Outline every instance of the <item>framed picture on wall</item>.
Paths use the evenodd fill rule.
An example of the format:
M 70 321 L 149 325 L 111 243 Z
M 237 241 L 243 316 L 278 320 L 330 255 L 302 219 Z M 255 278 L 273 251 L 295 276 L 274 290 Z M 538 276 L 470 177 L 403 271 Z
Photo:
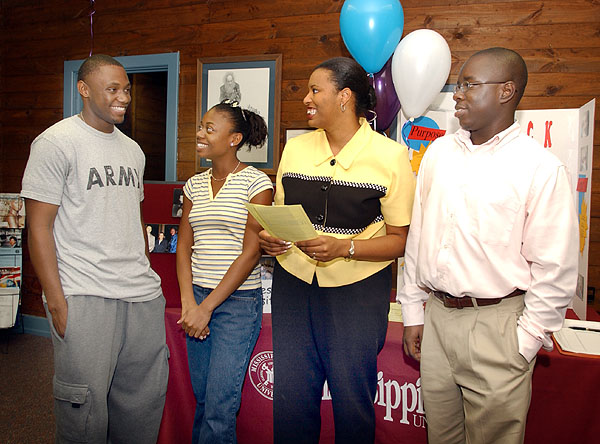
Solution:
M 173 217 L 179 218 L 182 216 L 183 204 L 183 189 L 181 188 L 174 188 L 173 193 L 172 216 Z
M 179 225 L 177 224 L 147 224 L 149 248 L 150 252 L 157 253 L 175 253 L 177 245 Z M 150 247 L 154 241 L 154 248 Z
M 196 130 L 199 126 L 202 118 L 208 109 L 226 99 L 237 102 L 242 108 L 251 110 L 262 116 L 267 124 L 268 132 L 267 140 L 263 146 L 250 150 L 245 146 L 241 147 L 238 153 L 239 160 L 247 164 L 252 165 L 268 174 L 276 174 L 279 160 L 279 138 L 281 87 L 281 54 L 268 54 L 266 55 L 225 57 L 221 58 L 202 58 L 197 60 L 197 85 Z M 196 171 L 202 171 L 210 167 L 210 161 L 196 154 Z

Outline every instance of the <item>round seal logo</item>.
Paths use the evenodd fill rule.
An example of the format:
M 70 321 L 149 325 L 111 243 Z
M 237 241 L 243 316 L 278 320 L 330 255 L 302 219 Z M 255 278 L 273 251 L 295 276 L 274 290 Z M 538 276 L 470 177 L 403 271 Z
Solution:
M 248 371 L 250 380 L 255 389 L 263 396 L 269 400 L 273 400 L 273 351 L 264 351 L 255 355 L 250 362 Z

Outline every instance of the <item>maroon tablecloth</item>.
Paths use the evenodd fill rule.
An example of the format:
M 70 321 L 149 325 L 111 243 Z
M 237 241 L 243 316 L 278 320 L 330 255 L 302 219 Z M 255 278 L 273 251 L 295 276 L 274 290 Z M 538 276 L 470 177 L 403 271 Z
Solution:
M 528 418 L 526 440 L 527 444 L 550 443 L 575 443 L 582 444 L 598 442 L 598 427 L 595 420 L 600 410 L 600 394 L 597 387 L 600 380 L 600 359 L 560 355 L 556 350 L 550 353 L 540 351 L 533 377 L 533 396 Z M 378 443 L 398 443 L 417 444 L 426 442 L 425 421 L 419 403 L 419 378 L 417 364 L 404 356 L 402 349 L 402 324 L 390 323 L 386 343 L 378 359 L 381 375 L 376 406 Z M 163 292 L 167 300 L 166 317 L 167 341 L 171 352 L 169 385 L 158 443 L 163 444 L 185 444 L 190 442 L 195 401 L 190 384 L 184 333 L 176 323 L 180 312 L 179 291 L 176 275 L 175 254 L 151 254 L 152 267 L 161 275 Z M 240 444 L 267 444 L 272 442 L 272 403 L 268 398 L 271 385 L 269 381 L 272 361 L 271 322 L 270 315 L 265 315 L 261 334 L 254 352 L 243 390 L 241 407 L 238 419 L 238 435 Z M 181 188 L 183 184 L 149 184 L 145 184 L 144 217 L 147 223 L 179 223 L 179 219 L 171 217 L 173 188 Z M 322 443 L 333 443 L 333 427 L 331 403 L 325 400 L 322 404 Z M 588 320 L 600 320 L 597 314 L 591 308 L 588 312 Z M 567 317 L 574 317 L 571 310 Z
M 554 352 L 540 352 L 534 373 L 532 402 L 528 418 L 526 443 L 596 443 L 598 434 L 596 419 L 600 405 L 599 391 L 596 387 L 600 379 L 600 359 L 566 356 Z M 386 343 L 378 358 L 379 382 L 376 404 L 376 443 L 404 443 L 411 444 L 426 443 L 425 421 L 420 396 L 420 382 L 417 364 L 402 354 L 402 324 L 390 322 Z M 263 327 L 251 361 L 244 385 L 237 429 L 239 444 L 272 444 L 272 359 L 271 318 L 269 314 L 264 314 Z M 190 442 L 195 403 L 189 378 L 184 333 L 176 323 L 180 312 L 179 308 L 167 308 L 166 315 L 167 340 L 171 353 L 169 382 L 166 403 L 158 442 L 162 444 L 178 444 Z M 322 402 L 322 444 L 333 443 L 333 420 L 330 400 Z

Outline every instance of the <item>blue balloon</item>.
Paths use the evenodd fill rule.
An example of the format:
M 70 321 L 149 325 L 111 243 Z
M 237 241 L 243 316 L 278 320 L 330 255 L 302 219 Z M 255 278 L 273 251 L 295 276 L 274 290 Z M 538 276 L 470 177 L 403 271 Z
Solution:
M 399 0 L 346 0 L 343 5 L 340 16 L 340 31 L 345 44 L 354 59 L 369 73 L 378 73 L 394 52 L 401 38 L 404 24 L 404 16 L 402 7 Z

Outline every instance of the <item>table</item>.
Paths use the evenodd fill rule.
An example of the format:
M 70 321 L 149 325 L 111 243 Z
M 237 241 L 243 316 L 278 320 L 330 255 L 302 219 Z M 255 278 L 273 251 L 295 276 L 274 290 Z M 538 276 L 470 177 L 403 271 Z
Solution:
M 546 443 L 597 443 L 598 428 L 596 418 L 599 412 L 600 398 L 597 385 L 600 380 L 600 359 L 565 356 L 555 350 L 551 352 L 540 351 L 533 376 L 533 395 L 528 418 L 525 442 L 529 444 Z M 376 443 L 426 443 L 426 423 L 420 396 L 420 381 L 417 363 L 404 355 L 402 348 L 402 323 L 390 322 L 385 345 L 378 359 L 379 374 L 378 391 L 376 402 Z M 267 444 L 272 443 L 272 383 L 271 315 L 265 313 L 260 336 L 252 356 L 242 392 L 242 400 L 237 425 L 239 444 Z M 167 339 L 171 354 L 169 379 L 166 402 L 158 442 L 162 444 L 190 443 L 195 402 L 189 377 L 184 333 L 176 323 L 180 313 L 179 308 L 167 308 L 165 315 Z M 321 407 L 322 423 L 321 444 L 333 443 L 333 417 L 331 407 L 326 395 Z

